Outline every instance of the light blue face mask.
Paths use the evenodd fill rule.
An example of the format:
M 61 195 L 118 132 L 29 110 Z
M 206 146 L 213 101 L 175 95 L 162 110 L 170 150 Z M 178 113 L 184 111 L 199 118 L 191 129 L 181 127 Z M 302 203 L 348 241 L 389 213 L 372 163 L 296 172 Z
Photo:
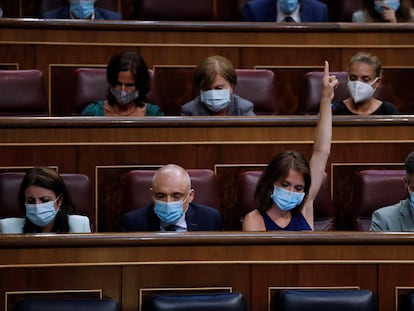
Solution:
M 400 1 L 398 0 L 386 0 L 382 1 L 375 1 L 375 9 L 379 14 L 383 14 L 384 9 L 381 5 L 382 3 L 389 6 L 390 7 L 395 11 L 396 11 L 399 9 L 400 5 Z
M 70 3 L 70 11 L 74 17 L 81 19 L 86 19 L 91 16 L 94 12 L 94 2 L 89 0 L 80 0 L 78 1 L 74 1 Z
M 201 100 L 207 107 L 210 111 L 216 112 L 220 111 L 224 109 L 229 105 L 230 101 L 230 90 L 228 89 L 217 90 L 213 89 L 214 90 L 202 91 L 201 94 Z
M 299 1 L 297 0 L 279 0 L 278 2 L 279 6 L 283 13 L 287 15 L 291 15 L 297 8 L 299 4 Z
M 191 192 L 189 192 L 185 199 L 177 201 L 170 201 L 170 202 L 158 200 L 154 200 L 155 202 L 155 208 L 154 210 L 156 214 L 160 219 L 162 221 L 166 223 L 167 224 L 174 224 L 184 215 L 185 211 L 183 211 L 184 200 L 185 201 L 189 197 L 190 193 Z
M 280 209 L 284 211 L 288 211 L 292 209 L 301 204 L 302 201 L 306 193 L 302 192 L 294 192 L 275 186 L 274 185 L 274 190 L 271 196 L 273 200 L 273 201 Z
M 58 211 L 55 208 L 55 203 L 57 202 L 58 198 L 56 200 L 38 204 L 25 204 L 26 208 L 26 217 L 34 224 L 40 227 L 46 226 L 48 224 L 55 218 Z

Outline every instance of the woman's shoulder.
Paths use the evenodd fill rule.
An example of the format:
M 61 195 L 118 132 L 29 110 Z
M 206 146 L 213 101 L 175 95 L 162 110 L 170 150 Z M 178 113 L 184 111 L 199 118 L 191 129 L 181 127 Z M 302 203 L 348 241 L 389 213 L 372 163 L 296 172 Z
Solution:
M 375 113 L 376 114 L 399 114 L 397 107 L 392 103 L 387 101 L 383 101 Z
M 352 22 L 359 23 L 361 23 L 368 22 L 367 15 L 366 11 L 364 10 L 359 10 L 352 13 Z
M 238 112 L 238 114 L 243 115 L 255 115 L 254 111 L 253 113 L 254 106 L 253 102 L 250 101 L 235 94 L 232 95 L 233 99 L 232 103 L 233 102 L 235 106 L 235 108 Z
M 243 220 L 243 230 L 246 231 L 266 231 L 266 230 L 263 218 L 259 210 L 255 209 L 246 214 Z
M 164 114 L 159 106 L 154 104 L 148 103 L 146 105 L 146 116 L 163 116 Z
M 70 232 L 76 232 L 80 233 L 84 232 L 87 233 L 91 232 L 89 219 L 87 216 L 79 215 L 68 215 L 69 231 Z
M 103 116 L 104 114 L 104 100 L 99 100 L 89 104 L 83 109 L 81 114 L 84 116 Z
M 25 224 L 25 218 L 15 217 L 12 217 L 8 218 L 0 219 L 0 233 L 5 234 L 19 234 L 23 233 L 23 229 Z

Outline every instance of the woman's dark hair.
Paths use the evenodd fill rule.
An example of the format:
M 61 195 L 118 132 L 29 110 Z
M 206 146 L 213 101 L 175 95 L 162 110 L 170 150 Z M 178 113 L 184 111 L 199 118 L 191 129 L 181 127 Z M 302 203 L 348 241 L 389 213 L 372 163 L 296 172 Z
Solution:
M 271 208 L 273 201 L 271 197 L 274 189 L 274 183 L 280 179 L 287 177 L 291 169 L 295 170 L 302 174 L 304 178 L 304 191 L 307 195 L 311 184 L 311 179 L 309 163 L 303 155 L 295 151 L 286 151 L 276 155 L 267 166 L 260 178 L 257 185 L 254 196 L 258 204 L 258 209 L 261 211 L 266 211 Z M 304 200 L 303 200 L 301 205 L 295 208 L 291 211 L 293 215 L 301 211 Z
M 33 185 L 50 190 L 55 194 L 56 198 L 61 197 L 61 204 L 55 219 L 55 223 L 52 232 L 62 232 L 64 233 L 69 232 L 68 214 L 73 213 L 75 209 L 75 207 L 71 200 L 66 186 L 61 176 L 53 169 L 46 167 L 34 167 L 26 173 L 20 185 L 18 196 L 19 206 L 22 211 L 26 214 L 25 197 L 25 192 L 28 187 Z M 34 224 L 26 217 L 24 229 L 24 233 L 40 232 L 40 228 Z
M 136 105 L 142 108 L 147 100 L 146 96 L 150 89 L 150 83 L 151 85 L 150 77 L 147 66 L 144 60 L 141 56 L 134 52 L 123 52 L 112 57 L 107 67 L 106 73 L 108 82 L 111 87 L 115 87 L 118 82 L 118 76 L 119 72 L 124 71 L 131 71 L 135 79 L 135 84 L 136 90 L 139 90 L 139 95 L 135 101 Z M 116 99 L 108 89 L 107 99 L 109 104 L 112 106 L 116 104 Z
M 410 22 L 412 21 L 411 12 L 412 7 L 411 2 L 411 0 L 400 0 L 400 6 L 396 12 L 395 11 L 396 18 L 398 22 Z M 375 1 L 373 0 L 364 0 L 363 4 L 363 8 L 368 12 L 369 16 L 372 20 L 372 22 L 382 22 L 384 21 L 381 14 L 377 11 L 375 9 Z

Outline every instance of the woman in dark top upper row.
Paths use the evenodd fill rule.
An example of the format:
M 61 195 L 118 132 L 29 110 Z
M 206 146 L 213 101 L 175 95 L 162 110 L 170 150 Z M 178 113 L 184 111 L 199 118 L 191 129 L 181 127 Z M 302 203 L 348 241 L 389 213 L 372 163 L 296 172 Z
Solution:
M 332 105 L 333 113 L 337 115 L 384 115 L 397 114 L 399 113 L 396 107 L 391 103 L 386 101 L 382 101 L 374 97 L 374 93 L 379 86 L 382 78 L 382 67 L 378 57 L 372 54 L 363 52 L 359 52 L 351 58 L 348 68 L 348 87 L 351 97 L 348 98 L 340 102 L 334 102 Z

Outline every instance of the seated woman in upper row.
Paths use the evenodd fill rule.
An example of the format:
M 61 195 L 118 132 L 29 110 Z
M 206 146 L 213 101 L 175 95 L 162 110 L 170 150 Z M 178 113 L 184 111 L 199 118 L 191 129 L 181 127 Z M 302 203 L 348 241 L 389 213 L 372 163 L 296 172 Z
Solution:
M 143 58 L 135 52 L 123 52 L 112 57 L 107 67 L 106 73 L 108 82 L 110 86 L 107 95 L 106 99 L 97 101 L 89 104 L 82 111 L 82 116 L 160 116 L 164 115 L 159 106 L 147 102 L 146 96 L 150 89 L 150 77 L 147 66 Z
M 70 214 L 75 208 L 70 197 L 66 186 L 61 176 L 53 169 L 45 167 L 35 167 L 26 173 L 20 185 L 18 196 L 18 201 L 20 209 L 24 212 L 26 218 L 19 218 L 15 217 L 0 219 L 0 233 L 8 234 L 31 233 L 64 233 L 81 232 L 86 233 L 91 232 L 89 219 L 87 216 L 75 215 Z
M 382 67 L 378 57 L 370 53 L 360 52 L 351 58 L 348 68 L 348 87 L 351 97 L 348 98 L 341 102 L 334 102 L 332 105 L 333 114 L 340 115 L 386 115 L 399 114 L 397 108 L 390 102 L 378 100 L 374 96 L 375 91 L 380 84 L 382 77 Z
M 368 22 L 387 22 L 391 23 L 410 22 L 414 22 L 414 11 L 412 7 L 411 0 L 364 0 L 362 6 L 362 10 L 357 11 L 353 13 L 352 17 L 352 21 L 361 23 Z
M 194 81 L 200 91 L 200 96 L 185 104 L 181 108 L 181 116 L 204 116 L 213 115 L 217 116 L 221 115 L 226 116 L 251 116 L 255 115 L 253 111 L 253 103 L 233 93 L 235 85 L 237 84 L 237 74 L 231 62 L 223 56 L 210 56 L 203 60 L 196 68 L 194 74 Z

